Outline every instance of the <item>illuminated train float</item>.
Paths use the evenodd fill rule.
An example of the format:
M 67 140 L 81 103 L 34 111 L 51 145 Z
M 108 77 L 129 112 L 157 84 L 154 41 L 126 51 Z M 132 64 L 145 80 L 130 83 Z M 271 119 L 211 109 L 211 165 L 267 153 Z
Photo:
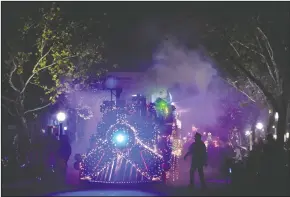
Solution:
M 76 153 L 74 166 L 79 172 L 81 180 L 92 182 L 107 183 L 136 183 L 160 181 L 166 181 L 167 176 L 174 160 L 172 156 L 172 138 L 175 122 L 175 107 L 165 99 L 157 98 L 154 103 L 146 104 L 146 98 L 141 95 L 134 95 L 129 104 L 118 100 L 114 101 L 104 101 L 101 107 L 101 112 L 103 113 L 102 120 L 97 127 L 97 132 L 90 138 L 90 147 L 88 152 L 82 155 Z

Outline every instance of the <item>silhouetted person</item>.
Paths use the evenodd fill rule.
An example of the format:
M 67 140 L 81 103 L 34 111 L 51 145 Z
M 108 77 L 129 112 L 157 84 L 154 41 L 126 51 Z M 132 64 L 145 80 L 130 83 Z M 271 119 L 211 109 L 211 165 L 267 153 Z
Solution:
M 229 182 L 231 174 L 232 162 L 233 164 L 234 151 L 230 143 L 225 140 L 224 141 L 225 144 L 221 147 L 221 169 L 223 177 L 226 181 L 228 185 L 229 183 Z
M 46 170 L 45 176 L 49 181 L 53 181 L 54 177 L 54 172 L 56 168 L 57 162 L 57 161 L 59 142 L 56 136 L 54 135 L 50 132 L 48 132 L 47 135 L 44 140 L 44 150 L 43 152 L 45 160 L 44 165 L 45 163 L 45 172 Z
M 201 186 L 204 188 L 206 188 L 206 183 L 205 183 L 203 167 L 207 165 L 207 156 L 206 147 L 204 143 L 201 139 L 201 134 L 197 133 L 195 135 L 195 142 L 192 143 L 189 149 L 189 150 L 184 157 L 185 161 L 186 160 L 187 156 L 191 155 L 192 157 L 191 167 L 190 172 L 190 184 L 193 188 L 194 186 L 194 175 L 196 170 L 198 170 L 198 173 L 200 178 Z
M 67 167 L 67 163 L 70 157 L 72 151 L 69 139 L 67 135 L 64 135 L 60 136 L 60 146 L 58 152 L 58 168 L 61 174 L 61 176 L 63 179 L 64 182 L 65 180 Z
M 242 162 L 242 155 L 241 150 L 237 145 L 234 150 L 235 154 L 234 158 L 235 162 L 235 163 L 239 163 Z
M 36 178 L 40 180 L 45 176 L 46 159 L 45 157 L 47 156 L 45 152 L 45 140 L 44 136 L 39 136 L 35 142 L 34 143 L 32 148 L 31 161 L 33 167 L 33 172 Z
M 260 136 L 257 141 L 258 142 L 254 144 L 254 148 L 255 148 L 257 152 L 262 153 L 263 151 L 264 143 L 262 138 Z
M 264 184 L 262 184 L 270 187 L 273 187 L 273 184 L 277 182 L 279 178 L 277 176 L 277 171 L 281 169 L 277 169 L 277 148 L 276 143 L 272 135 L 273 134 L 270 134 L 266 136 L 267 141 L 264 146 L 263 153 L 263 158 L 262 166 L 263 168 L 262 173 Z
M 243 172 L 243 159 L 241 151 L 241 148 L 239 146 L 235 146 L 234 149 L 235 156 L 233 158 L 234 163 L 233 164 L 231 168 L 233 174 L 231 175 L 232 179 L 233 186 L 234 185 L 237 189 L 237 187 L 241 187 L 245 176 Z

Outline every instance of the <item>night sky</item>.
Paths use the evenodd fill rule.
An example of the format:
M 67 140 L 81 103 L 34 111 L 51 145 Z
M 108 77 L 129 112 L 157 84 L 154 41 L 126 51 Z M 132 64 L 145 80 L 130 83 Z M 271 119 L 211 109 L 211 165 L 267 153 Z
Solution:
M 196 2 L 102 2 L 56 2 L 69 18 L 86 20 L 90 18 L 102 21 L 105 27 L 102 32 L 105 37 L 107 45 L 107 55 L 110 64 L 119 64 L 123 71 L 143 71 L 152 65 L 152 56 L 158 45 L 165 39 L 167 34 L 171 34 L 177 37 L 190 47 L 194 47 L 196 37 L 194 27 L 190 22 L 190 18 L 200 18 L 200 22 L 205 19 L 210 20 L 210 19 L 219 17 L 225 20 L 233 13 L 236 15 L 258 9 L 266 11 L 272 8 L 279 10 L 283 5 L 275 3 L 258 3 L 252 2 L 248 3 L 244 2 L 240 3 Z M 2 39 L 13 35 L 11 29 L 15 28 L 18 22 L 18 18 L 22 16 L 31 16 L 41 7 L 50 6 L 52 2 L 2 2 Z

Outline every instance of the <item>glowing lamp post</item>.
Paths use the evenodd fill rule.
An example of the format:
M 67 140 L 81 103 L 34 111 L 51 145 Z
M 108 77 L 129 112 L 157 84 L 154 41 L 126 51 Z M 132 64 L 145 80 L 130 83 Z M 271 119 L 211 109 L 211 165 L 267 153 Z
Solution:
M 61 137 L 63 134 L 63 120 L 64 122 L 66 118 L 66 114 L 63 112 L 58 112 L 56 117 L 59 123 L 59 133 Z
M 253 134 L 253 141 L 256 142 L 258 142 L 255 140 L 257 140 L 256 136 L 258 131 L 258 134 L 261 138 L 261 133 L 264 127 L 264 125 L 260 122 L 259 121 L 256 125 L 256 128 L 254 133 Z
M 259 122 L 259 123 L 256 124 L 256 128 L 260 130 L 263 129 L 263 124 Z
M 252 150 L 253 144 L 253 139 L 252 132 L 248 130 L 245 132 L 245 134 L 248 138 L 249 137 L 250 151 Z
M 276 112 L 274 116 L 276 122 L 277 120 L 278 122 L 279 116 L 279 114 Z

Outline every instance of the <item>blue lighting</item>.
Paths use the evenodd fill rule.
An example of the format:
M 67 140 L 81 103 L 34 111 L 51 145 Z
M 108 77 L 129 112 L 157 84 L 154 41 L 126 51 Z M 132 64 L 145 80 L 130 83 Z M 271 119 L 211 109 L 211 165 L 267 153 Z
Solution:
M 116 137 L 116 139 L 118 143 L 122 143 L 125 139 L 125 136 L 121 134 L 118 134 Z
M 96 190 L 78 191 L 67 192 L 54 194 L 51 196 L 164 196 L 162 195 L 149 192 L 133 190 L 118 190 L 114 189 L 116 190 Z
M 115 145 L 116 146 L 122 147 L 127 145 L 128 143 L 129 137 L 125 132 L 121 131 L 118 131 L 114 133 L 113 136 L 112 141 Z
M 117 83 L 118 83 L 116 78 L 111 76 L 107 78 L 105 82 L 105 84 L 106 88 L 111 89 L 116 88 L 117 87 Z

